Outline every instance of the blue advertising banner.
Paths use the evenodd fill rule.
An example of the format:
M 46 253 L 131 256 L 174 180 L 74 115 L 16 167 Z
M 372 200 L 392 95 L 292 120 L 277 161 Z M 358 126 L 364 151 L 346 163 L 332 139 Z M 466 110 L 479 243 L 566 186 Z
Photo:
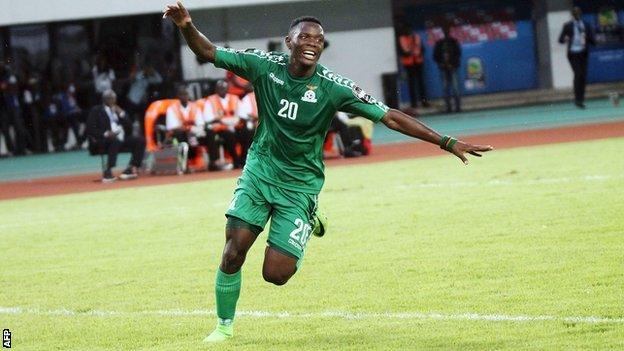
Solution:
M 451 35 L 460 42 L 462 51 L 461 64 L 459 74 L 461 95 L 479 94 L 528 89 L 537 87 L 537 72 L 534 31 L 531 15 L 532 7 L 525 1 L 489 1 L 420 5 L 407 5 L 397 11 L 403 22 L 410 26 L 413 31 L 419 35 L 424 45 L 424 59 L 425 81 L 428 98 L 442 97 L 442 86 L 440 73 L 432 57 L 435 43 L 443 37 L 442 27 L 449 26 Z M 403 79 L 401 83 L 401 101 L 408 101 L 407 85 Z
M 621 1 L 599 0 L 592 1 L 575 1 L 575 5 L 580 7 L 583 12 L 583 20 L 587 22 L 592 28 L 595 34 L 596 46 L 590 48 L 588 62 L 588 83 L 624 80 L 624 3 Z

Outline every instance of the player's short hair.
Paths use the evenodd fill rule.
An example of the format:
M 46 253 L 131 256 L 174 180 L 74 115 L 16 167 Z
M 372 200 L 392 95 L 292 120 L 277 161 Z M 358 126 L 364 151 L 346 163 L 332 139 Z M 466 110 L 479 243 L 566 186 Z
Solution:
M 289 32 L 291 30 L 299 24 L 303 22 L 311 22 L 316 23 L 322 27 L 322 25 L 321 21 L 317 18 L 313 16 L 301 16 L 292 20 L 291 24 L 289 28 Z

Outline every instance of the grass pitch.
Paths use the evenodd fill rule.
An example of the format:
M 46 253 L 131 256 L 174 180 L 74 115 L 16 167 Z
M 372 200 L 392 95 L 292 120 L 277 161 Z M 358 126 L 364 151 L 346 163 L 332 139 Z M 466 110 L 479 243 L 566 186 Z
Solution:
M 310 240 L 303 267 L 285 287 L 276 287 L 262 281 L 261 264 L 266 234 L 262 233 L 249 255 L 243 271 L 243 284 L 234 340 L 211 349 L 261 350 L 412 349 L 624 349 L 624 183 L 623 138 L 594 141 L 495 151 L 465 167 L 450 156 L 365 165 L 329 168 L 322 201 L 330 218 L 331 231 L 323 238 Z M 213 281 L 223 244 L 224 213 L 232 193 L 236 179 L 212 181 L 0 202 L 0 328 L 11 329 L 14 350 L 93 350 L 116 349 L 151 350 L 190 350 L 207 348 L 200 340 L 215 327 Z

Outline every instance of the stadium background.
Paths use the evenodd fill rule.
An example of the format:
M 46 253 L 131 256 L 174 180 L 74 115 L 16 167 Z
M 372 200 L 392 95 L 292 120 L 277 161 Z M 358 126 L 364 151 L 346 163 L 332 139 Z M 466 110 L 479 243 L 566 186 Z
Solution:
M 359 160 L 330 160 L 328 183 L 330 207 L 345 220 L 335 219 L 344 236 L 333 240 L 355 249 L 348 257 L 320 242 L 293 286 L 277 291 L 263 286 L 249 269 L 250 289 L 242 308 L 278 311 L 290 308 L 305 316 L 307 304 L 253 304 L 253 293 L 272 293 L 280 303 L 321 287 L 320 292 L 297 301 L 327 301 L 326 291 L 346 291 L 342 309 L 372 314 L 390 310 L 400 314 L 388 320 L 455 318 L 458 324 L 427 324 L 422 331 L 430 348 L 517 349 L 527 348 L 616 349 L 622 346 L 622 216 L 621 188 L 624 163 L 619 155 L 624 134 L 624 110 L 608 99 L 608 93 L 624 91 L 624 4 L 620 1 L 511 1 L 356 0 L 304 1 L 184 1 L 199 28 L 218 44 L 266 49 L 271 42 L 280 42 L 291 19 L 304 13 L 318 16 L 323 22 L 331 45 L 320 61 L 388 101 L 403 105 L 408 101 L 396 55 L 394 23 L 397 16 L 407 17 L 412 28 L 427 36 L 427 45 L 440 34 L 435 25 L 447 21 L 457 22 L 464 52 L 461 71 L 465 111 L 459 116 L 424 110 L 422 119 L 437 130 L 498 146 L 490 167 L 487 158 L 473 161 L 474 175 L 448 159 L 433 158 L 417 162 L 396 160 L 420 156 L 440 156 L 442 151 L 409 140 L 376 125 L 373 156 Z M 209 328 L 210 311 L 192 312 L 210 306 L 210 281 L 222 240 L 221 207 L 226 206 L 232 181 L 236 171 L 216 176 L 206 173 L 177 177 L 143 177 L 137 181 L 107 187 L 92 181 L 99 176 L 99 161 L 82 151 L 0 159 L 1 257 L 0 328 L 11 327 L 28 348 L 87 349 L 193 349 L 202 329 L 190 336 L 178 330 Z M 136 50 L 165 66 L 172 59 L 180 69 L 175 80 L 189 82 L 197 95 L 202 81 L 222 78 L 223 72 L 197 62 L 170 22 L 161 20 L 161 0 L 91 2 L 64 0 L 50 1 L 20 0 L 0 11 L 0 57 L 11 58 L 16 66 L 46 67 L 52 59 L 65 64 L 107 50 L 119 77 L 127 75 Z M 361 230 L 365 237 L 377 236 L 387 227 L 371 219 L 394 212 L 400 217 L 386 219 L 401 229 L 395 238 L 424 251 L 401 259 L 418 263 L 439 286 L 420 281 L 425 292 L 412 302 L 408 286 L 397 287 L 386 273 L 379 267 L 397 258 L 394 250 L 371 262 L 371 277 L 361 272 L 369 251 L 380 253 L 358 239 Z M 585 21 L 601 24 L 602 41 L 590 54 L 587 110 L 572 107 L 572 72 L 566 59 L 566 48 L 556 41 L 573 4 L 583 7 Z M 336 349 L 354 347 L 410 349 L 418 323 L 385 344 L 377 344 L 359 331 L 359 319 L 347 316 L 336 329 L 355 336 L 342 345 L 337 333 L 317 328 L 328 335 L 323 348 L 311 340 L 280 341 L 280 348 Z M 157 328 L 143 329 L 137 315 L 165 310 L 175 317 L 178 307 L 188 311 L 183 322 L 176 320 L 162 332 L 185 342 L 181 346 L 171 341 L 140 340 L 162 326 L 156 317 L 147 318 Z M 375 198 L 360 175 L 388 176 L 391 191 L 425 189 L 411 197 Z M 100 311 L 121 311 L 129 316 L 122 328 L 137 342 L 116 344 L 98 334 L 114 335 L 116 322 L 90 321 Z M 473 317 L 453 314 L 476 312 L 474 319 L 530 320 L 535 316 L 536 324 L 512 325 L 508 329 L 479 325 L 494 336 L 484 341 L 472 325 L 461 324 Z M 177 201 L 203 201 L 191 186 L 124 190 L 139 185 L 157 185 L 189 181 L 213 196 L 210 215 Z M 148 270 L 156 265 L 173 276 L 182 271 L 188 279 L 187 265 L 201 274 L 200 282 L 176 281 L 185 288 L 182 299 L 167 298 L 179 285 L 159 283 L 160 272 Z M 470 230 L 461 222 L 442 215 L 429 228 L 420 216 L 448 211 L 442 200 L 449 198 L 470 214 Z M 373 290 L 378 296 L 387 294 L 391 303 L 384 305 L 366 300 L 365 289 L 382 274 L 391 291 Z M 236 345 L 242 348 L 271 348 L 271 340 L 260 327 Z M 426 47 L 427 84 L 434 103 L 439 104 L 439 77 Z M 486 282 L 471 267 L 503 266 L 499 282 Z M 467 285 L 485 286 L 475 290 L 445 280 L 444 271 L 462 272 Z M 105 209 L 108 202 L 131 202 L 131 210 L 123 215 Z M 85 270 L 100 263 L 109 264 L 106 274 L 70 270 L 86 261 Z M 33 196 L 95 191 L 113 190 L 92 195 L 23 199 Z M 480 67 L 483 79 L 476 84 L 468 69 L 470 59 Z M 353 289 L 333 285 L 328 276 L 353 279 Z M 207 240 L 193 233 L 197 217 L 210 234 Z M 465 229 L 476 244 L 467 244 L 454 235 L 457 228 Z M 483 201 L 496 217 L 482 216 L 473 204 Z M 353 203 L 364 207 L 361 221 L 351 222 Z M 422 256 L 447 261 L 436 266 L 412 260 Z M 85 328 L 57 318 L 61 316 L 89 320 Z M 129 222 L 112 224 L 113 235 L 102 230 L 115 215 Z M 89 299 L 94 280 L 109 286 Z M 491 291 L 498 289 L 514 297 L 501 303 Z M 277 328 L 281 322 L 251 320 L 262 327 Z M 171 259 L 162 267 L 155 264 L 157 252 Z M 385 246 L 403 249 L 402 243 L 384 238 Z M 392 160 L 376 166 L 333 167 Z M 152 252 L 134 250 L 135 240 L 148 246 Z M 539 289 L 550 280 L 562 290 Z M 421 236 L 401 236 L 417 226 Z M 533 269 L 536 281 L 527 282 L 524 274 Z M 569 269 L 569 281 L 553 273 Z M 257 252 L 249 256 L 255 269 L 260 258 Z M 325 306 L 312 306 L 324 319 Z M 121 283 L 114 279 L 120 273 L 130 275 Z M 401 311 L 428 313 L 401 317 Z M 558 253 L 567 264 L 551 261 Z M 169 196 L 170 204 L 158 196 L 161 191 Z M 581 144 L 578 140 L 610 138 Z M 242 317 L 243 330 L 253 328 Z M 437 246 L 438 233 L 448 232 Z M 149 218 L 148 229 L 137 223 Z M 96 255 L 101 247 L 110 258 Z M 44 277 L 46 272 L 66 284 Z M 367 322 L 365 329 L 379 327 L 373 322 Z M 357 272 L 341 271 L 338 267 L 350 267 Z M 156 214 L 163 212 L 179 224 Z M 154 281 L 141 282 L 142 273 Z M 491 189 L 504 183 L 508 190 Z M 197 255 L 188 260 L 185 249 Z M 362 190 L 369 198 L 354 197 Z M 416 206 L 418 215 L 405 210 Z M 85 208 L 94 219 L 86 221 Z M 147 207 L 152 215 L 136 210 Z M 386 332 L 400 327 L 385 325 Z M 457 339 L 446 344 L 444 336 Z M 601 18 L 604 9 L 614 9 Z M 144 204 L 134 195 L 144 196 Z

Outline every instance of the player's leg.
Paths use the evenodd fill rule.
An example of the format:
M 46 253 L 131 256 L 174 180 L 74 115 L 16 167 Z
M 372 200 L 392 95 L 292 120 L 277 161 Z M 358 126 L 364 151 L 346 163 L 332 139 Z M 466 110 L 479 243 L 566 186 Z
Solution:
M 293 251 L 281 248 L 281 245 L 277 241 L 273 244 L 270 243 L 265 250 L 265 257 L 263 265 L 263 278 L 268 282 L 278 285 L 284 285 L 295 273 L 300 265 L 303 258 L 303 252 L 299 255 L 299 250 Z M 299 218 L 306 218 L 306 211 L 295 211 L 294 215 L 288 216 L 295 219 L 289 222 L 286 218 L 286 223 L 295 222 L 295 227 L 289 233 L 289 240 L 293 240 L 303 246 L 304 252 L 309 235 L 307 232 L 311 226 L 311 233 L 318 237 L 322 237 L 326 233 L 328 226 L 327 218 L 324 213 L 319 210 L 317 204 L 317 196 L 314 194 L 314 208 L 312 211 L 312 217 L 308 224 L 296 221 Z M 273 222 L 277 222 L 279 215 L 273 215 L 271 231 L 279 229 L 273 226 Z M 298 224 L 302 224 L 302 229 L 298 234 L 299 228 Z
M 226 240 L 220 265 L 216 275 L 215 284 L 215 294 L 218 323 L 216 329 L 203 340 L 207 342 L 218 342 L 226 340 L 233 336 L 233 323 L 235 315 L 236 305 L 240 295 L 241 285 L 241 268 L 244 263 L 247 253 L 255 241 L 256 237 L 262 230 L 268 219 L 270 208 L 257 186 L 254 178 L 248 174 L 244 173 L 238 180 L 238 185 L 234 193 L 234 197 L 226 214 L 228 218 L 226 228 Z
M 295 273 L 297 269 L 297 263 L 299 259 L 290 254 L 281 251 L 275 247 L 267 246 L 265 250 L 265 256 L 263 264 L 263 277 L 266 281 L 279 286 L 285 284 Z
M 263 276 L 266 281 L 278 285 L 284 285 L 295 273 L 301 265 L 307 243 L 312 233 L 314 226 L 314 221 L 313 217 L 316 209 L 317 196 L 303 193 L 296 192 L 274 187 L 271 193 L 271 198 L 273 209 L 268 239 L 268 247 L 265 252 L 263 267 Z
M 226 340 L 233 336 L 233 323 L 236 309 L 236 305 L 240 295 L 241 283 L 241 269 L 246 257 L 248 251 L 255 241 L 257 235 L 253 230 L 251 225 L 235 217 L 229 217 L 226 227 L 226 241 L 222 256 L 221 262 L 216 274 L 215 283 L 215 297 L 218 322 L 216 329 L 210 335 L 203 340 L 206 342 L 217 342 Z

